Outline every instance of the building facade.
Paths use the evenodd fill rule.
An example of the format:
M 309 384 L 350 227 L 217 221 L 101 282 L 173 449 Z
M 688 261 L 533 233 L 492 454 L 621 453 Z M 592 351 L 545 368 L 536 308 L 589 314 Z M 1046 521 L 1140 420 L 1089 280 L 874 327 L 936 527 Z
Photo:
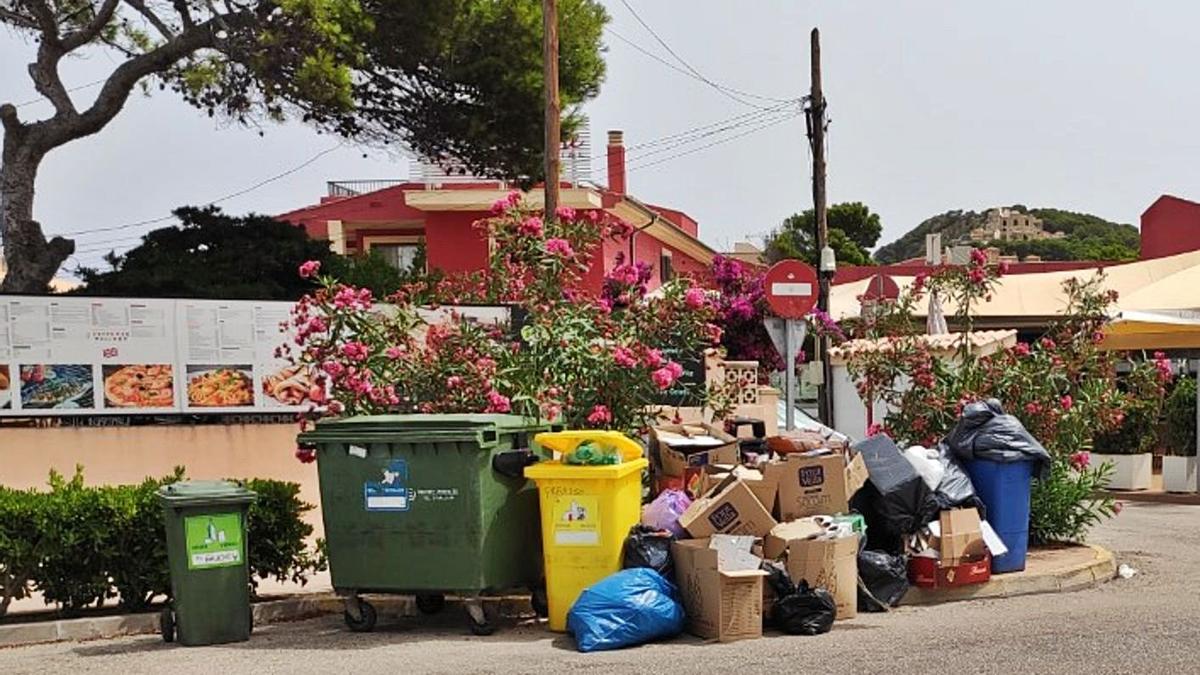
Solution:
M 333 251 L 347 255 L 376 251 L 399 268 L 407 268 L 418 261 L 423 251 L 426 267 L 450 274 L 486 270 L 490 249 L 489 237 L 475 223 L 489 216 L 491 205 L 513 189 L 502 182 L 461 176 L 420 176 L 404 181 L 331 181 L 328 193 L 316 204 L 282 214 L 277 218 L 303 227 L 312 238 L 328 240 Z M 647 263 L 652 269 L 651 290 L 679 274 L 704 274 L 709 268 L 716 252 L 698 239 L 698 223 L 682 211 L 644 202 L 626 193 L 625 148 L 621 131 L 610 131 L 606 151 L 608 184 L 605 188 L 580 181 L 561 184 L 560 205 L 578 210 L 600 209 L 631 224 L 633 233 L 620 240 L 606 240 L 595 256 L 584 282 L 587 290 L 599 294 L 605 272 L 613 267 L 619 254 L 630 261 Z M 539 208 L 544 194 L 537 188 L 523 195 L 526 204 Z
M 1141 259 L 1160 258 L 1200 249 L 1200 203 L 1169 195 L 1162 195 L 1145 210 L 1141 217 L 1141 244 L 1140 255 Z
M 992 208 L 986 212 L 984 226 L 970 230 L 970 241 L 984 243 L 991 241 L 1027 241 L 1063 238 L 1066 233 L 1046 231 L 1042 220 L 1028 213 L 1023 213 L 1007 207 Z

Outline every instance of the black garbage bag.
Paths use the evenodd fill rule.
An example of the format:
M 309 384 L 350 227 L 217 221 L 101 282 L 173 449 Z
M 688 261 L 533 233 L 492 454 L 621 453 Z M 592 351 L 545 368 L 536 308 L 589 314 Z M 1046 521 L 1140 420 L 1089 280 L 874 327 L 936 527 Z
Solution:
M 943 441 L 960 461 L 980 459 L 1003 463 L 1030 461 L 1038 463 L 1034 474 L 1043 479 L 1051 468 L 1051 458 L 1043 446 L 1028 432 L 1017 418 L 1005 413 L 997 398 L 966 404 L 956 425 Z
M 866 535 L 863 544 L 866 548 L 901 553 L 904 547 L 904 539 L 902 535 L 893 531 L 888 524 L 886 517 L 879 511 L 880 497 L 878 490 L 868 481 L 849 501 L 850 511 L 861 514 L 864 518 L 866 526 Z
M 823 588 L 811 588 L 803 580 L 790 595 L 778 597 L 770 613 L 775 624 L 783 632 L 792 635 L 816 635 L 829 632 L 836 618 L 836 603 L 832 595 Z
M 671 554 L 671 545 L 674 538 L 668 530 L 658 530 L 639 523 L 631 528 L 623 546 L 622 569 L 641 568 L 651 568 L 667 579 L 673 579 L 673 562 Z
M 854 444 L 854 449 L 860 453 L 868 470 L 869 482 L 878 493 L 874 507 L 882 517 L 882 525 L 892 535 L 902 536 L 915 533 L 924 525 L 938 515 L 939 509 L 931 491 L 922 478 L 901 452 L 891 438 L 882 433 Z
M 857 557 L 858 571 L 858 607 L 860 611 L 873 612 L 883 612 L 898 605 L 909 588 L 907 573 L 907 559 L 901 555 L 892 555 L 882 551 L 862 550 Z
M 943 468 L 943 476 L 934 493 L 934 497 L 940 510 L 975 507 L 979 509 L 980 519 L 986 519 L 986 510 L 982 502 L 978 497 L 969 476 L 946 444 L 943 442 L 938 444 L 938 460 Z

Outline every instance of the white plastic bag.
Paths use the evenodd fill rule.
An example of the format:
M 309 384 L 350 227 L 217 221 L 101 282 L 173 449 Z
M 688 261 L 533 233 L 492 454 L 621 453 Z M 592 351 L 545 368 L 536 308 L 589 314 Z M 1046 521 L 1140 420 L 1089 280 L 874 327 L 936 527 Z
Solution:
M 945 470 L 939 461 L 937 451 L 919 445 L 910 447 L 904 451 L 903 455 L 922 478 L 930 490 L 936 491 L 942 479 Z

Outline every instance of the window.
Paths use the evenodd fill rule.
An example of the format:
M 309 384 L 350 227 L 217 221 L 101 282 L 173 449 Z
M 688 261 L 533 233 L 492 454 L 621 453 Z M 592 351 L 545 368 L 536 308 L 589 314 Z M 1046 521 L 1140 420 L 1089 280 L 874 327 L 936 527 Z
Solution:
M 660 259 L 660 281 L 664 284 L 672 280 L 673 276 L 672 253 L 669 251 L 664 250 L 661 254 Z
M 424 268 L 424 257 L 423 246 L 419 243 L 388 243 L 384 244 L 371 244 L 369 250 L 377 253 L 390 265 L 401 272 L 413 271 L 418 267 Z

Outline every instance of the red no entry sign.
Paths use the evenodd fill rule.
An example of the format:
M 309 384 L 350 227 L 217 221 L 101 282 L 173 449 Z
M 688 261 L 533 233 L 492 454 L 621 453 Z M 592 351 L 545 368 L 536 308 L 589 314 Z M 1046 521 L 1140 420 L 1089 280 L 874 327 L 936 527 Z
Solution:
M 798 319 L 802 318 L 817 304 L 818 276 L 813 267 L 796 260 L 784 260 L 773 265 L 767 272 L 764 279 L 766 299 L 770 308 L 781 318 Z

